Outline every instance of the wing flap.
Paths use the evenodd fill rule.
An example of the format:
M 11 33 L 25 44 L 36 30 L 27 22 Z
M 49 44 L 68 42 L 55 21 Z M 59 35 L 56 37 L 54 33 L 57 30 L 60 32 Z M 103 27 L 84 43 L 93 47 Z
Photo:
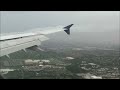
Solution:
M 7 54 L 13 53 L 20 50 L 31 47 L 36 45 L 39 46 L 40 45 L 42 41 L 48 40 L 48 38 L 42 35 L 43 36 L 35 36 L 31 37 L 27 38 L 29 37 L 25 38 L 21 38 L 19 39 L 6 41 L 0 42 L 1 47 L 0 49 L 1 53 L 0 51 L 0 56 L 9 55 Z

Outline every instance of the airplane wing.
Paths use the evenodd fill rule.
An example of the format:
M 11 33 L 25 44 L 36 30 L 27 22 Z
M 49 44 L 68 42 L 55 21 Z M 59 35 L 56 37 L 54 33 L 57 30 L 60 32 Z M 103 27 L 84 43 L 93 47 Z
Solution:
M 17 51 L 22 50 L 26 51 L 26 49 L 36 50 L 36 48 L 40 50 L 43 50 L 37 47 L 42 44 L 41 43 L 41 42 L 50 39 L 45 36 L 45 35 L 58 32 L 61 31 L 65 31 L 69 36 L 70 34 L 70 27 L 74 24 L 70 24 L 72 25 L 69 25 L 65 27 L 60 27 L 48 28 L 44 28 L 47 30 L 41 30 L 40 28 L 34 29 L 33 30 L 33 31 L 25 33 L 14 34 L 10 35 L 1 35 L 0 38 L 0 57 L 5 55 L 10 56 L 8 55 Z

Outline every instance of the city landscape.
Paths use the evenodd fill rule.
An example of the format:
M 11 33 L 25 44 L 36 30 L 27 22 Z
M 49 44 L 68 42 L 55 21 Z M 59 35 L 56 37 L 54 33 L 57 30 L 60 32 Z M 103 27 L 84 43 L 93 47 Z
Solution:
M 120 79 L 120 27 L 119 29 L 120 12 L 118 11 L 79 11 L 40 11 L 4 11 L 0 11 L 1 22 L 0 37 L 0 78 L 9 79 Z
M 119 47 L 107 48 L 104 47 L 104 48 L 81 45 L 81 47 L 75 46 L 77 47 L 72 47 L 76 45 L 72 45 L 70 44 L 60 45 L 60 43 L 56 43 L 51 41 L 51 43 L 49 42 L 43 42 L 43 43 L 40 47 L 45 51 L 33 51 L 28 49 L 27 51 L 22 50 L 15 53 L 9 55 L 9 57 L 6 56 L 2 57 L 1 58 L 1 72 L 4 77 L 4 78 L 13 79 L 120 79 L 120 62 L 119 64 L 120 59 L 119 55 L 120 51 L 119 52 Z

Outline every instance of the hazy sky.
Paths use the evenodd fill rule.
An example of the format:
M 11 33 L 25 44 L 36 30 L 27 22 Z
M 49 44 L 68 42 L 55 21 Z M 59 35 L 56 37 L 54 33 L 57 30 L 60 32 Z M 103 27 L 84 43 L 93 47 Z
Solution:
M 118 11 L 2 11 L 0 12 L 1 16 L 1 33 L 12 32 L 22 32 L 22 31 L 41 27 L 45 27 L 61 25 L 65 26 L 71 24 L 71 23 L 76 24 L 73 27 L 74 31 L 85 32 L 105 32 L 112 31 L 119 32 L 119 26 L 120 12 Z

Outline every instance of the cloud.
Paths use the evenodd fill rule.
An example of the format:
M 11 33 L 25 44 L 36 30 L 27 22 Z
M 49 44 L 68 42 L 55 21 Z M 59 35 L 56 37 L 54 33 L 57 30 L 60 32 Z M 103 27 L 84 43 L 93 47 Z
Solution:
M 35 28 L 51 27 L 51 26 L 55 27 L 53 26 L 61 25 L 65 26 L 72 23 L 74 24 L 73 29 L 79 30 L 80 31 L 84 31 L 88 32 L 93 31 L 99 32 L 100 31 L 105 31 L 118 30 L 119 26 L 119 18 L 120 12 L 118 11 L 5 11 L 1 11 L 1 32 L 19 32 Z

